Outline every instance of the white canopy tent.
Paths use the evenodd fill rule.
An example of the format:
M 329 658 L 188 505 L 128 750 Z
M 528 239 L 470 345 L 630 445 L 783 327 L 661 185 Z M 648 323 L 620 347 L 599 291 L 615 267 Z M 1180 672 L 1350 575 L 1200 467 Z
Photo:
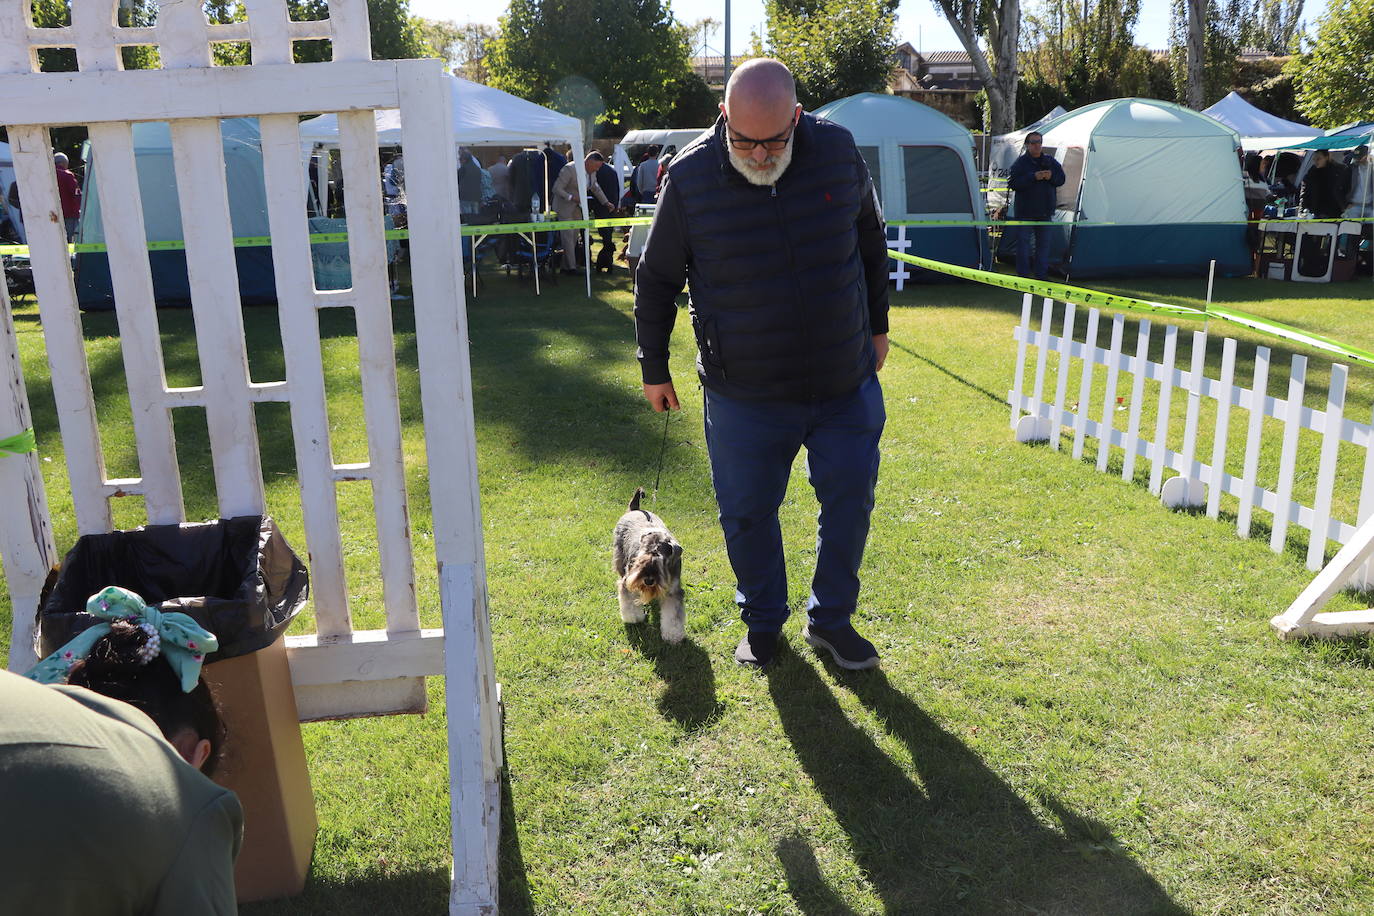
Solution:
M 461 146 L 533 146 L 549 141 L 567 142 L 573 149 L 573 161 L 581 163 L 584 157 L 583 128 L 581 121 L 497 89 L 451 75 L 445 75 L 450 89 L 456 143 Z M 300 126 L 301 141 L 322 148 L 338 147 L 339 134 L 337 115 L 330 113 L 304 121 Z M 379 110 L 374 113 L 379 146 L 403 146 L 403 127 L 399 110 Z M 586 171 L 579 167 L 577 174 L 580 196 L 585 202 L 588 192 Z M 586 259 L 586 286 L 590 296 L 590 259 Z M 590 247 L 588 230 L 584 230 L 584 245 Z
M 1319 129 L 1277 117 L 1256 107 L 1233 91 L 1210 107 L 1203 110 L 1203 113 L 1240 134 L 1242 150 L 1247 151 L 1270 150 L 1292 145 L 1322 134 Z
M 616 145 L 613 152 L 613 164 L 622 183 L 622 194 L 624 184 L 635 164 L 630 161 L 628 151 L 630 147 L 656 145 L 662 147 L 662 154 L 674 153 L 701 134 L 712 129 L 711 127 L 692 129 L 641 129 L 629 131 Z

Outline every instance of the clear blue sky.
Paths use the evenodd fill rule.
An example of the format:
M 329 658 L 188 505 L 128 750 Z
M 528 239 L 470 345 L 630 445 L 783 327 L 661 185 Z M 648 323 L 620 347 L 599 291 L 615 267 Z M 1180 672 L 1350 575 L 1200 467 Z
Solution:
M 957 38 L 931 0 L 902 0 L 899 9 L 897 29 L 899 40 L 905 40 L 924 51 L 957 50 L 961 48 Z M 502 0 L 484 0 L 476 5 L 467 0 L 409 0 L 412 14 L 437 19 L 451 19 L 461 22 L 476 20 L 494 24 L 507 6 Z M 1167 48 L 1169 28 L 1169 0 L 1142 0 L 1137 32 L 1137 42 L 1153 49 Z M 751 30 L 762 27 L 765 17 L 763 0 L 733 0 L 731 7 L 732 55 L 747 47 Z M 707 17 L 723 19 L 724 0 L 671 0 L 672 10 L 681 21 L 688 23 Z M 1312 24 L 1325 11 L 1327 0 L 1308 0 L 1304 13 L 1304 20 Z M 724 40 L 722 34 L 715 40 L 716 50 L 720 50 Z M 1023 8 L 1031 8 L 1034 0 L 1027 0 Z

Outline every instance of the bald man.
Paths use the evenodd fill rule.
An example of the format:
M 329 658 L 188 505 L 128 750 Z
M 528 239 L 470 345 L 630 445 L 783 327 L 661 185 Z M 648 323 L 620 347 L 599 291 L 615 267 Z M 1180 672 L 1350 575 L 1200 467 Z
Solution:
M 764 669 L 774 656 L 789 611 L 787 581 L 778 515 L 794 459 L 804 445 L 809 479 L 820 503 L 816 562 L 802 638 L 850 670 L 877 666 L 879 653 L 852 626 L 860 588 L 859 572 L 873 505 L 885 411 L 877 374 L 888 352 L 886 229 L 868 171 L 847 129 L 802 112 L 791 73 L 777 60 L 754 59 L 733 71 L 716 126 L 680 151 L 669 166 L 636 275 L 635 318 L 644 393 L 656 412 L 680 407 L 669 369 L 669 341 L 676 317 L 675 297 L 688 285 L 704 400 L 706 440 L 727 551 L 737 582 L 736 601 L 747 629 L 734 654 L 739 663 Z

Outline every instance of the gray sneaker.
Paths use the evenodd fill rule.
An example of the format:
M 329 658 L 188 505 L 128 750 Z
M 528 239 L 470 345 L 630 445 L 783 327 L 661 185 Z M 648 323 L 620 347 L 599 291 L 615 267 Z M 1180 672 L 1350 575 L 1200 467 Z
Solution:
M 738 664 L 763 670 L 775 657 L 780 634 L 774 632 L 748 631 L 736 648 L 734 657 Z
M 878 652 L 872 643 L 860 636 L 848 622 L 840 626 L 831 628 L 824 628 L 808 625 L 803 630 L 803 639 L 812 647 L 828 651 L 838 666 L 848 670 L 864 670 L 877 667 L 880 661 Z

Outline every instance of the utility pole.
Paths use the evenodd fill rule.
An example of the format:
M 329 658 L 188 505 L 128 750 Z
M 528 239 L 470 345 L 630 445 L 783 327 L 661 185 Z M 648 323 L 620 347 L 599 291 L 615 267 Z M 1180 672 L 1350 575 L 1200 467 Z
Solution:
M 728 84 L 731 70 L 731 23 L 730 0 L 724 0 L 724 46 L 723 69 L 723 85 Z

